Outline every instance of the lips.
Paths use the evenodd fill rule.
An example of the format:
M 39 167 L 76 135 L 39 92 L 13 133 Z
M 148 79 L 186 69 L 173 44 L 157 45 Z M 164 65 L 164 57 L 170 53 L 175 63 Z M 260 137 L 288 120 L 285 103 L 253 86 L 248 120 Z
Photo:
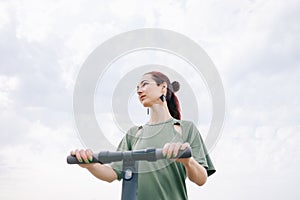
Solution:
M 141 101 L 146 97 L 146 95 L 142 95 L 139 97 Z

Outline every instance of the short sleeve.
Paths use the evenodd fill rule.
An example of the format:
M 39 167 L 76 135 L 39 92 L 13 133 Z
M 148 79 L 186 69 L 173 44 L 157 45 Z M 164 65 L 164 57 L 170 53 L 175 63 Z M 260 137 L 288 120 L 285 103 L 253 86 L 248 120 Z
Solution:
M 200 133 L 196 126 L 192 123 L 191 123 L 188 130 L 188 139 L 187 139 L 192 149 L 192 155 L 195 160 L 206 169 L 208 176 L 209 176 L 216 172 L 215 168 L 209 155 L 207 149 Z

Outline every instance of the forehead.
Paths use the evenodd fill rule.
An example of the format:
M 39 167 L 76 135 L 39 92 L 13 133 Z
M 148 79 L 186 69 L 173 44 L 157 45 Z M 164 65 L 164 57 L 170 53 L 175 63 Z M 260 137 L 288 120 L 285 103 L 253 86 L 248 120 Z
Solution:
M 139 83 L 143 82 L 144 81 L 154 81 L 152 77 L 153 76 L 149 74 L 145 74 L 147 75 L 144 75 L 140 78 Z

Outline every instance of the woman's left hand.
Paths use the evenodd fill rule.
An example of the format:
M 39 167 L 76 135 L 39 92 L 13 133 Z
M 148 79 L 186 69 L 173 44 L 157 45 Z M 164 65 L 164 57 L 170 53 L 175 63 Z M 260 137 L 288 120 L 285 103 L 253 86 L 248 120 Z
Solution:
M 183 143 L 177 142 L 179 143 L 166 143 L 163 148 L 163 152 L 162 150 L 164 156 L 169 159 L 175 158 L 178 154 L 179 150 L 184 150 L 189 147 L 190 147 L 189 143 Z M 176 159 L 177 162 L 182 162 L 180 163 L 187 164 L 190 160 L 191 158 L 179 158 L 181 159 Z

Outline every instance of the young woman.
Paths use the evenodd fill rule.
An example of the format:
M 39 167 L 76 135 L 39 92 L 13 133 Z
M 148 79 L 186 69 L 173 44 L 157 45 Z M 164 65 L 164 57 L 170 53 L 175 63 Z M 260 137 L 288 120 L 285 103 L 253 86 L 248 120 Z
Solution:
M 150 110 L 150 117 L 149 122 L 144 125 L 139 127 L 135 126 L 130 129 L 121 141 L 118 147 L 118 151 L 142 149 L 150 147 L 163 148 L 163 153 L 167 159 L 154 162 L 139 161 L 138 199 L 148 200 L 161 199 L 187 199 L 187 194 L 185 180 L 187 176 L 193 182 L 200 186 L 206 182 L 208 176 L 214 173 L 215 170 L 199 132 L 194 124 L 189 121 L 181 120 L 180 108 L 178 99 L 175 94 L 179 89 L 179 82 L 170 83 L 169 77 L 160 72 L 153 71 L 144 74 L 137 87 L 138 98 L 143 106 Z M 87 169 L 96 177 L 102 180 L 109 182 L 122 179 L 122 164 L 118 162 L 107 165 L 102 165 L 98 163 L 93 163 L 87 164 L 92 157 L 92 150 L 76 150 L 71 152 L 71 155 L 75 155 L 79 162 L 86 163 L 79 166 Z M 174 160 L 172 157 L 177 155 L 179 150 L 183 150 L 190 146 L 192 150 L 192 157 Z

